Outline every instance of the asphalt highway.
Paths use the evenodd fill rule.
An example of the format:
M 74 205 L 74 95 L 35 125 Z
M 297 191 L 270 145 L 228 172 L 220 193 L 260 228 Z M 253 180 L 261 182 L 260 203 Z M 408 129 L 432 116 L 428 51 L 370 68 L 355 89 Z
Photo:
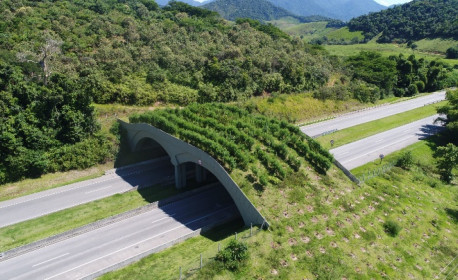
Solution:
M 25 254 L 0 262 L 0 279 L 80 279 L 101 271 L 111 266 L 173 241 L 178 240 L 184 236 L 207 225 L 239 216 L 234 203 L 223 187 L 219 185 L 170 204 L 127 219 Z
M 325 132 L 331 131 L 335 129 L 340 130 L 353 126 L 397 114 L 417 108 L 418 108 L 430 103 L 445 100 L 445 91 L 441 91 L 435 93 L 401 102 L 359 112 L 350 113 L 333 119 L 302 127 L 301 126 L 301 131 L 312 137 L 317 136 Z
M 56 188 L 6 201 L 0 202 L 0 228 L 17 223 L 35 218 L 65 209 L 127 191 L 138 185 L 152 185 L 173 179 L 174 169 L 168 157 L 164 157 L 153 161 L 146 165 L 141 165 L 130 168 L 126 168 L 119 172 L 102 176 L 98 178 Z
M 350 170 L 374 160 L 378 159 L 380 154 L 386 155 L 415 143 L 422 139 L 426 138 L 438 132 L 442 127 L 438 125 L 434 124 L 434 120 L 440 115 L 434 115 L 381 133 L 347 144 L 331 150 L 330 151 L 339 162 L 345 167 Z

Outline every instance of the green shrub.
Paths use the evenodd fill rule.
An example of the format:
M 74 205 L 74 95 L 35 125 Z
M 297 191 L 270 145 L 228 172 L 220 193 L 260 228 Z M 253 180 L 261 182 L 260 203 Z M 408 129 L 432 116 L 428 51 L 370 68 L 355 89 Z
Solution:
M 225 248 L 216 255 L 215 260 L 222 263 L 224 267 L 230 270 L 234 271 L 238 270 L 240 266 L 244 264 L 244 263 L 248 258 L 248 247 L 243 243 L 234 239 L 230 241 L 230 242 L 226 248 Z
M 401 230 L 401 229 L 400 225 L 393 221 L 386 221 L 383 226 L 384 227 L 384 231 L 389 235 L 393 237 L 397 236 Z
M 413 165 L 413 157 L 411 152 L 409 151 L 405 152 L 397 159 L 396 166 L 400 167 L 407 170 Z

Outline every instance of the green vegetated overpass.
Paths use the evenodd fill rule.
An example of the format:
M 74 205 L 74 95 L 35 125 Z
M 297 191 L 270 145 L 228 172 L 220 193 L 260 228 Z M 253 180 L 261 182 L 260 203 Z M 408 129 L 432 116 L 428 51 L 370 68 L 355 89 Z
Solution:
M 126 134 L 131 151 L 136 151 L 147 141 L 151 142 L 164 150 L 168 154 L 175 169 L 175 184 L 178 189 L 186 186 L 187 175 L 186 163 L 195 163 L 195 177 L 197 182 L 205 180 L 207 170 L 213 174 L 225 188 L 233 200 L 241 215 L 246 225 L 268 225 L 265 219 L 241 190 L 222 166 L 212 157 L 204 151 L 169 134 L 159 129 L 148 124 L 132 124 L 121 121 L 119 121 Z

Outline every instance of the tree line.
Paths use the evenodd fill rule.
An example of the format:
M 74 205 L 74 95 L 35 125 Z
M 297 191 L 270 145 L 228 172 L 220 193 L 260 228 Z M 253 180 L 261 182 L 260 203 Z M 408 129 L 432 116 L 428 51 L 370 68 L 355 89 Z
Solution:
M 405 42 L 418 40 L 426 38 L 450 38 L 458 40 L 458 23 L 457 19 L 458 9 L 458 0 L 415 0 L 415 1 L 377 12 L 351 19 L 348 23 L 349 31 L 362 31 L 367 39 L 370 39 L 381 33 L 383 34 L 376 41 L 382 43 L 395 42 Z

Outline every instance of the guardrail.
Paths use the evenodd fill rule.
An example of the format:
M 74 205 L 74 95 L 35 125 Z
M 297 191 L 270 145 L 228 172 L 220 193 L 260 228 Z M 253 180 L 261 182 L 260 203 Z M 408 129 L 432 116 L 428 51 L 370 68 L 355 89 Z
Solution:
M 332 129 L 334 130 L 330 130 L 319 134 L 314 136 L 311 137 L 314 138 L 315 138 L 327 135 L 334 133 L 338 131 L 338 129 Z

